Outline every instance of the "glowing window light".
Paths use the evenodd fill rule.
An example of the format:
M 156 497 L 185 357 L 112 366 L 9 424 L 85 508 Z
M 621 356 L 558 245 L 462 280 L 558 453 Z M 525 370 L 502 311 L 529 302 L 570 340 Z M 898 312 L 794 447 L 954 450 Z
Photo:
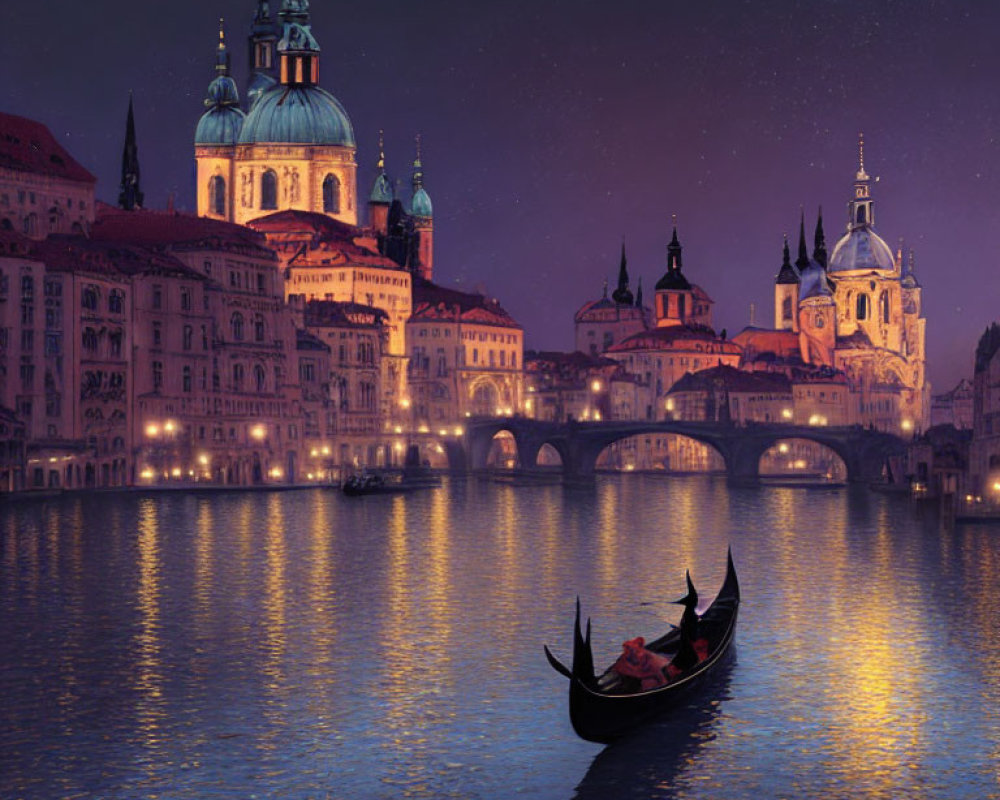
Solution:
M 785 454 L 789 452 L 789 445 L 786 443 L 781 443 L 779 446 L 779 453 Z
M 258 424 L 253 427 L 250 432 L 251 436 L 255 439 L 260 440 L 264 439 L 266 435 L 266 428 L 262 425 Z
M 272 478 L 281 478 L 283 475 L 283 470 L 279 467 L 273 467 L 269 473 Z
M 424 434 L 429 433 L 429 427 L 425 424 L 421 424 L 418 428 L 418 432 Z
M 326 445 L 324 445 L 321 449 L 321 453 L 325 456 L 330 454 L 330 447 Z
M 170 433 L 174 432 L 176 428 L 176 424 L 171 420 L 167 420 L 164 424 L 163 428 L 165 432 Z
M 208 455 L 203 453 L 198 456 L 198 460 L 201 465 L 206 465 L 209 463 L 209 459 Z
M 181 476 L 182 472 L 181 468 L 177 467 L 174 467 L 171 471 L 171 475 L 176 478 Z
M 146 435 L 151 438 L 159 435 L 160 429 L 158 425 L 154 423 L 151 423 L 146 426 L 145 431 Z
M 154 476 L 154 471 L 149 467 L 143 469 L 140 473 L 140 477 L 145 480 L 152 480 Z
M 781 413 L 783 419 L 792 419 L 793 415 L 792 409 L 784 408 Z
M 591 385 L 591 388 L 594 393 L 599 393 L 602 389 L 602 384 L 600 380 L 594 380 Z
M 464 435 L 464 428 L 461 426 L 456 426 L 454 429 L 454 435 L 456 436 L 460 436 Z

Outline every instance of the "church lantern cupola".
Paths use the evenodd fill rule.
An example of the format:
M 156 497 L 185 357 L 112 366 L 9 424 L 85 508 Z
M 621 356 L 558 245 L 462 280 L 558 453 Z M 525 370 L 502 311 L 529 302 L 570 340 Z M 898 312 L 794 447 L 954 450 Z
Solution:
M 264 91 L 278 82 L 278 62 L 276 50 L 280 29 L 278 24 L 271 12 L 269 0 L 258 0 L 258 6 L 251 27 L 249 39 L 249 58 L 250 76 L 247 92 L 248 103 L 252 105 Z
M 279 14 L 282 36 L 277 45 L 279 58 L 280 82 L 287 86 L 313 86 L 318 83 L 320 47 L 311 32 L 308 0 L 283 0 Z
M 394 188 L 385 168 L 384 137 L 382 129 L 380 130 L 378 143 L 379 155 L 376 167 L 378 173 L 374 181 L 369 198 L 370 223 L 379 234 L 383 235 L 387 234 L 388 218 L 388 211 L 395 197 Z

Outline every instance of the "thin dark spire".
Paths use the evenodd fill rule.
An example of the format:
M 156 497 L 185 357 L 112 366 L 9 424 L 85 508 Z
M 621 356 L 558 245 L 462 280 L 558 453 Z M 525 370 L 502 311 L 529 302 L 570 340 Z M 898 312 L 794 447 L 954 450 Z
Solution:
M 618 277 L 617 288 L 612 294 L 612 299 L 620 305 L 632 305 L 633 301 L 633 297 L 629 287 L 629 278 L 627 270 L 627 261 L 624 240 L 622 244 L 619 272 Z
M 642 282 L 641 275 L 638 280 L 637 288 L 635 298 L 635 306 L 640 309 L 644 308 L 643 307 Z
M 142 207 L 143 197 L 140 187 L 140 175 L 134 117 L 132 92 L 130 92 L 125 141 L 122 159 L 122 173 L 119 200 L 119 206 L 126 210 L 133 210 Z
M 814 239 L 814 246 L 813 259 L 825 269 L 827 266 L 828 257 L 825 245 L 825 239 L 822 220 L 822 209 L 820 205 L 818 216 Z
M 808 267 L 809 260 L 804 231 L 804 210 L 800 210 L 800 229 L 798 251 L 798 257 L 795 264 L 800 273 Z

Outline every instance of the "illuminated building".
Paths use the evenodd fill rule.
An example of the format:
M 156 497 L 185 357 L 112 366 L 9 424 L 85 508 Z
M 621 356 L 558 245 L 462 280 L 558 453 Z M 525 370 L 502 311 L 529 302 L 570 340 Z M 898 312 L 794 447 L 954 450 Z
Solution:
M 577 311 L 574 317 L 576 350 L 596 357 L 624 339 L 649 328 L 649 311 L 643 303 L 641 279 L 634 298 L 629 285 L 625 247 L 623 242 L 617 287 L 609 299 L 606 282 L 602 298 L 587 303 Z
M 914 275 L 912 253 L 905 263 L 902 248 L 895 254 L 874 229 L 874 202 L 871 195 L 871 179 L 865 169 L 862 140 L 852 197 L 848 205 L 848 228 L 827 257 L 821 216 L 817 223 L 813 255 L 810 260 L 805 246 L 804 223 L 800 223 L 799 258 L 791 265 L 786 239 L 783 262 L 775 280 L 775 329 L 797 334 L 803 363 L 841 369 L 848 377 L 856 406 L 855 421 L 880 429 L 903 434 L 927 428 L 930 416 L 929 384 L 926 379 L 926 321 L 921 315 L 921 288 Z

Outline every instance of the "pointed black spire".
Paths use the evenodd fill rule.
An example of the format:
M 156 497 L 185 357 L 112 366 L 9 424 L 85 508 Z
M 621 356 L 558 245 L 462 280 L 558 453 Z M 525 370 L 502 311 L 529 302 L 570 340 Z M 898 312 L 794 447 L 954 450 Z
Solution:
M 790 259 L 790 254 L 787 233 L 784 237 L 782 265 L 776 278 L 776 283 L 781 284 L 800 283 L 798 271 L 792 265 Z
M 629 288 L 629 279 L 627 271 L 627 262 L 625 250 L 624 240 L 622 246 L 617 288 L 612 294 L 612 298 L 617 304 L 631 306 L 633 302 L 633 296 Z
M 800 273 L 808 267 L 809 263 L 808 251 L 807 250 L 804 229 L 804 211 L 800 212 L 800 229 L 798 251 L 798 256 L 795 265 Z
M 825 238 L 823 229 L 822 214 L 822 209 L 820 206 L 819 210 L 814 239 L 814 244 L 813 259 L 825 269 L 827 266 L 828 257 L 825 245 Z
M 636 294 L 635 299 L 635 306 L 641 310 L 643 307 L 642 282 L 641 276 L 640 275 L 638 282 Z
M 133 109 L 133 99 L 130 91 L 129 104 L 126 127 L 126 135 L 122 159 L 122 174 L 119 199 L 119 206 L 126 210 L 133 210 L 142 207 L 143 199 L 139 181 L 140 177 Z

